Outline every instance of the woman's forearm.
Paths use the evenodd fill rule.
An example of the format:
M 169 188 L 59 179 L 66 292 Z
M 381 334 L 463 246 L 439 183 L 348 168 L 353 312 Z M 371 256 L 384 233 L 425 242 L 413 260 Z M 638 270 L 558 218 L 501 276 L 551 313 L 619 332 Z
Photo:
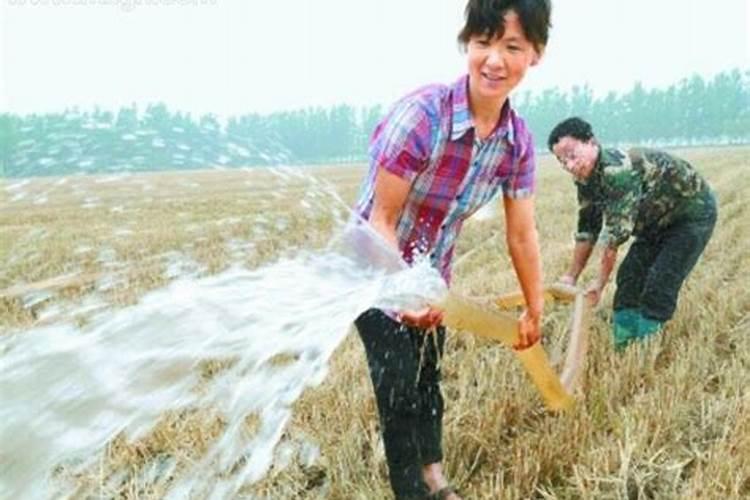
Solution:
M 370 222 L 372 226 L 378 233 L 382 237 L 396 250 L 398 250 L 398 242 L 396 228 L 397 220 L 392 217 L 390 217 L 382 211 L 375 210 L 370 217 Z
M 533 316 L 541 316 L 544 303 L 542 281 L 542 272 L 540 252 L 536 229 L 534 228 L 521 237 L 508 237 L 509 253 L 529 311 Z
M 513 265 L 527 305 L 527 311 L 537 319 L 541 317 L 543 305 L 542 273 L 540 252 L 534 214 L 534 197 L 518 199 L 503 197 L 506 223 L 506 240 Z

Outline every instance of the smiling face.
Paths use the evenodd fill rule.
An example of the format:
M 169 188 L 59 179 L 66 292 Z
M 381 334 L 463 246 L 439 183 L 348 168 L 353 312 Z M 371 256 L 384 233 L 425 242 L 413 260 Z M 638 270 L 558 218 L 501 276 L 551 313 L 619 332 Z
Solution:
M 593 138 L 586 141 L 582 141 L 570 136 L 563 136 L 553 146 L 552 151 L 562 166 L 564 170 L 572 174 L 576 179 L 583 180 L 587 178 L 591 173 L 596 163 L 599 151 L 599 146 Z
M 503 17 L 503 23 L 502 36 L 472 35 L 467 43 L 467 52 L 470 96 L 474 102 L 496 99 L 504 100 L 523 78 L 528 68 L 537 63 L 540 57 L 533 45 L 526 37 L 518 16 L 513 10 L 509 10 Z

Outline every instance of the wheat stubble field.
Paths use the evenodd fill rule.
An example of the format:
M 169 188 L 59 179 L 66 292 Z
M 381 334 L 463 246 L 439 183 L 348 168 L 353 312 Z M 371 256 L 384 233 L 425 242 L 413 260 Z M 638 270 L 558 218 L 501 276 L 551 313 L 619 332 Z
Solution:
M 716 148 L 678 151 L 704 173 L 719 194 L 719 221 L 711 243 L 683 289 L 675 318 L 656 342 L 617 355 L 611 349 L 608 326 L 612 285 L 592 318 L 589 356 L 576 409 L 564 415 L 548 415 L 511 353 L 499 345 L 460 334 L 449 335 L 443 367 L 446 408 L 444 442 L 448 475 L 467 499 L 532 498 L 750 498 L 750 208 L 750 148 Z M 130 175 L 4 180 L 0 195 L 0 328 L 6 335 L 73 317 L 83 326 L 91 311 L 134 304 L 147 292 L 161 287 L 177 276 L 202 276 L 218 272 L 235 262 L 254 268 L 299 250 L 323 247 L 343 213 L 318 185 L 329 182 L 347 204 L 353 202 L 364 171 L 363 166 L 306 169 L 318 182 L 286 172 L 281 176 L 259 170 L 179 172 Z M 355 334 L 350 334 L 334 354 L 326 381 L 300 398 L 281 444 L 314 443 L 321 450 L 317 460 L 306 460 L 299 445 L 263 479 L 243 489 L 246 498 L 389 499 L 384 457 L 363 350 Z M 170 480 L 139 473 L 157 458 L 170 457 L 184 468 L 201 453 L 223 423 L 195 412 L 166 416 L 152 434 L 134 444 L 118 438 L 112 441 L 94 469 L 67 479 L 80 483 L 81 498 L 160 498 Z M 488 298 L 517 289 L 505 248 L 501 216 L 467 223 L 457 248 L 454 288 L 467 295 Z M 545 275 L 550 282 L 562 273 L 571 254 L 576 201 L 571 181 L 547 156 L 541 159 L 537 211 Z M 551 341 L 562 332 L 566 311 L 551 309 L 544 329 Z

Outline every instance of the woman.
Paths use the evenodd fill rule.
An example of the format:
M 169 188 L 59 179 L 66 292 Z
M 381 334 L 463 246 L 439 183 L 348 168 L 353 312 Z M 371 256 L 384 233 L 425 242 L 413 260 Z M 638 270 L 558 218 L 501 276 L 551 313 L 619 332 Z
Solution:
M 419 255 L 426 255 L 450 283 L 452 255 L 463 221 L 502 190 L 508 248 L 527 305 L 519 320 L 520 338 L 517 348 L 529 347 L 539 339 L 543 301 L 540 257 L 534 218 L 535 160 L 532 137 L 524 122 L 510 105 L 509 94 L 520 83 L 529 68 L 539 62 L 547 42 L 551 6 L 548 0 L 469 0 L 465 12 L 466 22 L 458 37 L 467 54 L 468 73 L 450 85 L 429 85 L 402 98 L 376 128 L 370 143 L 370 168 L 357 205 L 357 212 L 410 263 Z M 445 330 L 440 326 L 441 311 L 431 306 L 420 311 L 400 311 L 393 315 L 374 308 L 362 314 L 355 323 L 364 345 L 379 411 L 391 485 L 397 498 L 459 498 L 443 476 L 441 444 L 443 401 L 440 391 L 438 358 L 443 354 Z

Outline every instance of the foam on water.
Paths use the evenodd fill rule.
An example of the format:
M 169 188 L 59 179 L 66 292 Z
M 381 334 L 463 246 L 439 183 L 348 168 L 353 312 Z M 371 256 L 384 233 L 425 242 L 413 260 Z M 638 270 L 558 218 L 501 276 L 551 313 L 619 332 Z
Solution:
M 441 277 L 425 262 L 408 268 L 362 223 L 352 223 L 323 253 L 305 252 L 254 270 L 235 267 L 212 277 L 176 280 L 163 289 L 149 293 L 135 306 L 115 311 L 100 312 L 83 328 L 63 324 L 0 336 L 0 358 L 2 362 L 0 421 L 0 498 L 49 498 L 75 486 L 51 479 L 51 472 L 60 465 L 77 464 L 84 469 L 97 461 L 107 443 L 123 432 L 131 441 L 148 435 L 164 413 L 196 409 L 209 410 L 226 424 L 206 453 L 194 461 L 191 469 L 178 472 L 173 462 L 167 461 L 159 471 L 142 471 L 145 477 L 171 479 L 169 497 L 232 498 L 243 485 L 262 479 L 274 459 L 274 450 L 291 415 L 292 405 L 306 387 L 318 384 L 325 378 L 330 356 L 348 332 L 355 317 L 369 307 L 417 307 L 428 300 L 436 300 L 445 290 Z M 210 377 L 201 374 L 201 365 L 207 361 L 223 361 L 227 367 Z M 257 417 L 258 427 L 250 434 L 245 426 L 248 417 Z

